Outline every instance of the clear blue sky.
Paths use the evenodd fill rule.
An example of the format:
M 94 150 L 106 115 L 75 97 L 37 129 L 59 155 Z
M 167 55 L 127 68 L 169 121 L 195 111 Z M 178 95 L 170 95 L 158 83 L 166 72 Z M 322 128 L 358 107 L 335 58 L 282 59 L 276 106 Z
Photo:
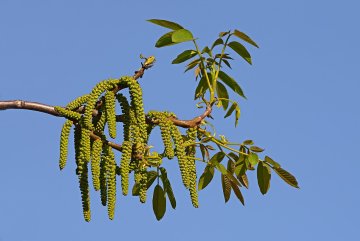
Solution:
M 360 161 L 358 156 L 360 131 L 359 90 L 360 47 L 359 16 L 360 4 L 356 0 L 250 1 L 223 0 L 219 1 L 49 1 L 34 1 L 0 0 L 0 100 L 23 99 L 61 106 L 77 96 L 88 92 L 98 80 L 132 74 L 139 66 L 139 54 L 155 55 L 158 60 L 155 66 L 141 81 L 144 90 L 145 109 L 173 110 L 180 118 L 188 119 L 199 113 L 192 100 L 194 85 L 193 74 L 183 74 L 183 66 L 174 66 L 169 63 L 186 45 L 160 49 L 154 47 L 155 40 L 164 33 L 164 29 L 146 22 L 145 19 L 156 18 L 177 21 L 192 31 L 203 45 L 212 42 L 220 31 L 237 28 L 247 33 L 259 43 L 261 49 L 249 48 L 253 57 L 253 67 L 238 59 L 231 73 L 241 84 L 248 97 L 247 101 L 240 100 L 242 112 L 238 129 L 233 129 L 233 120 L 224 119 L 216 114 L 219 132 L 234 140 L 254 139 L 258 145 L 266 148 L 266 153 L 278 161 L 298 178 L 301 190 L 293 189 L 281 181 L 277 176 L 273 176 L 270 191 L 265 197 L 258 190 L 255 175 L 250 175 L 250 189 L 244 191 L 246 206 L 241 206 L 234 196 L 225 206 L 218 174 L 208 188 L 200 192 L 200 209 L 192 208 L 188 195 L 182 186 L 174 163 L 169 164 L 171 177 L 178 203 L 177 210 L 169 210 L 161 222 L 157 222 L 152 212 L 151 201 L 142 206 L 134 197 L 118 196 L 115 221 L 109 221 L 96 193 L 91 193 L 92 209 L 92 222 L 83 221 L 79 191 L 73 162 L 61 173 L 58 169 L 58 148 L 59 134 L 63 119 L 35 112 L 12 110 L 0 112 L 1 133 L 0 202 L 0 241 L 91 240 L 223 240 L 227 239 L 250 240 L 357 240 L 360 210 L 359 179 Z

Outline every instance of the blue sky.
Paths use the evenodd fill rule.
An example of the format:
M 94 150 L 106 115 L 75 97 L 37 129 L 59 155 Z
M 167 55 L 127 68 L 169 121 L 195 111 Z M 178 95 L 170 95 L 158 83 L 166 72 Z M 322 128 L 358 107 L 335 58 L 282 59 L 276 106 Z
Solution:
M 14 110 L 0 112 L 1 129 L 0 208 L 0 241 L 84 240 L 115 239 L 180 240 L 214 240 L 234 238 L 241 240 L 356 240 L 360 211 L 358 189 L 360 162 L 357 152 L 360 143 L 359 78 L 360 33 L 358 25 L 360 4 L 356 0 L 300 1 L 231 1 L 120 1 L 32 1 L 0 0 L 0 100 L 20 99 L 36 101 L 53 105 L 64 105 L 75 97 L 88 92 L 99 80 L 133 74 L 140 64 L 139 54 L 155 55 L 158 61 L 141 81 L 144 92 L 145 109 L 172 110 L 185 120 L 200 113 L 192 99 L 195 85 L 192 73 L 183 74 L 183 66 L 171 65 L 171 60 L 182 50 L 192 45 L 186 44 L 157 50 L 153 44 L 166 30 L 144 21 L 153 17 L 176 21 L 192 31 L 202 45 L 210 44 L 220 31 L 237 28 L 247 33 L 260 45 L 260 49 L 249 48 L 253 58 L 253 67 L 238 58 L 231 73 L 240 83 L 249 100 L 240 100 L 242 112 L 238 129 L 233 129 L 233 120 L 223 119 L 220 110 L 214 113 L 219 132 L 231 139 L 240 141 L 251 138 L 271 156 L 297 177 L 301 190 L 291 188 L 274 175 L 269 193 L 263 197 L 258 189 L 255 175 L 250 175 L 250 189 L 243 191 L 246 203 L 244 208 L 233 196 L 226 205 L 223 200 L 219 175 L 215 176 L 216 181 L 200 193 L 200 209 L 192 208 L 188 195 L 182 186 L 174 162 L 168 164 L 171 180 L 178 203 L 176 210 L 168 210 L 163 220 L 157 222 L 152 212 L 151 201 L 142 206 L 137 199 L 118 195 L 115 220 L 108 220 L 97 193 L 92 193 L 92 222 L 83 222 L 80 196 L 72 162 L 61 173 L 58 169 L 59 134 L 63 119 L 35 112 Z M 162 144 L 155 140 L 154 145 Z

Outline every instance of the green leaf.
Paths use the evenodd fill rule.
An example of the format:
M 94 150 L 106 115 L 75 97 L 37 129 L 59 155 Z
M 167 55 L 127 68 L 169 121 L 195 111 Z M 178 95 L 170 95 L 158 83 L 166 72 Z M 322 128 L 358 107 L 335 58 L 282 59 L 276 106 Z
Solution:
M 244 142 L 243 140 L 243 145 L 253 145 L 254 144 L 253 140 L 245 140 Z
M 209 164 L 214 165 L 216 165 L 222 161 L 225 156 L 225 153 L 221 151 L 212 156 L 209 162 Z
M 285 170 L 279 167 L 280 168 L 273 168 L 274 171 L 287 183 L 292 186 L 296 188 L 299 188 L 298 183 L 296 179 L 292 174 Z
M 209 159 L 209 152 L 206 146 L 205 148 L 205 145 L 201 144 L 200 144 L 200 148 L 204 162 L 205 161 Z
M 177 44 L 172 41 L 172 34 L 176 31 L 173 31 L 169 32 L 160 37 L 154 46 L 158 48 L 172 45 Z
M 225 204 L 230 199 L 231 191 L 231 183 L 228 177 L 227 176 L 222 174 L 221 177 L 222 186 L 223 190 L 224 200 L 225 198 Z
M 219 71 L 218 77 L 228 86 L 236 93 L 242 97 L 246 99 L 246 97 L 243 92 L 241 88 L 233 78 L 228 75 L 224 72 L 223 71 Z
M 222 104 L 224 110 L 226 110 L 228 108 L 229 100 L 228 102 L 229 96 L 225 86 L 222 83 L 218 82 L 216 84 L 216 90 L 218 97 L 219 98 L 223 98 L 223 100 L 219 100 Z
M 214 174 L 214 167 L 209 165 L 207 165 L 204 170 L 204 171 L 199 180 L 198 189 L 199 191 L 203 189 L 212 181 Z
M 263 152 L 264 150 L 265 149 L 255 146 L 251 146 L 250 149 L 251 151 L 256 152 Z
M 226 118 L 232 114 L 235 109 L 237 105 L 237 103 L 233 103 L 225 115 L 224 118 Z
M 157 172 L 155 171 L 150 171 L 148 172 L 147 173 L 147 189 L 149 189 L 152 184 L 153 184 L 157 177 Z M 133 196 L 137 196 L 139 195 L 139 191 L 140 187 L 139 183 L 135 183 L 132 190 L 132 194 Z
M 172 62 L 172 64 L 178 64 L 186 61 L 197 55 L 197 52 L 193 50 L 185 50 L 185 51 L 179 54 Z
M 239 162 L 241 163 L 236 163 L 235 165 L 235 169 L 234 171 L 236 176 L 238 177 L 244 175 L 247 169 L 246 166 L 245 162 Z
M 161 175 L 161 179 L 163 183 L 164 188 L 164 192 L 166 193 L 168 197 L 170 202 L 173 209 L 176 209 L 176 201 L 169 179 L 168 180 L 166 169 L 162 167 L 160 167 Z
M 237 177 L 241 184 L 247 188 L 248 190 L 249 185 L 248 178 L 246 174 L 244 173 L 243 175 L 239 176 L 237 176 Z
M 212 45 L 211 49 L 212 51 L 214 47 L 218 45 L 224 44 L 224 41 L 220 38 L 217 39 L 217 41 L 216 39 Z
M 208 86 L 207 81 L 205 76 L 203 76 L 200 80 L 197 87 L 195 91 L 195 99 L 199 98 L 200 97 L 205 94 L 205 93 L 208 89 Z
M 229 34 L 231 32 L 229 31 L 225 32 L 220 32 L 219 34 L 219 38 L 223 37 Z
M 227 165 L 227 169 L 230 174 L 233 174 L 234 172 L 235 166 L 234 162 L 230 159 L 229 158 Z M 232 153 L 227 154 L 229 155 Z
M 238 159 L 237 153 L 236 155 L 234 152 L 230 152 L 229 154 L 228 152 L 228 156 L 229 156 L 235 161 L 239 160 Z
M 155 19 L 151 19 L 147 20 L 147 21 L 160 26 L 174 30 L 182 29 L 184 28 L 180 25 L 174 22 L 169 21 L 165 20 Z
M 267 165 L 260 161 L 257 167 L 257 173 L 258 185 L 260 189 L 260 191 L 263 195 L 266 194 L 270 187 L 271 171 L 271 170 Z
M 258 165 L 259 160 L 258 155 L 255 153 L 251 153 L 253 152 L 249 153 L 248 159 L 249 161 L 252 166 L 256 166 L 257 163 Z
M 220 163 L 216 163 L 216 166 L 215 166 L 217 170 L 219 170 L 223 175 L 227 175 L 228 173 L 227 168 L 226 170 L 225 166 Z
M 275 161 L 271 158 L 267 156 L 265 156 L 264 161 L 270 164 L 270 166 L 271 164 L 273 168 L 279 168 L 281 167 L 280 164 Z
M 166 200 L 164 191 L 160 185 L 158 184 L 157 184 L 154 189 L 152 204 L 153 204 L 153 210 L 157 220 L 159 221 L 164 215 L 166 211 Z
M 226 59 L 222 59 L 222 62 L 226 64 L 228 68 L 229 67 L 231 69 L 232 69 L 230 64 Z
M 240 190 L 240 189 L 235 183 L 231 182 L 231 186 L 235 194 L 239 200 L 242 204 L 243 205 L 245 205 L 244 198 Z
M 260 47 L 249 37 L 249 36 L 242 32 L 238 30 L 235 30 L 234 33 L 234 35 L 248 43 L 258 48 Z
M 252 64 L 250 53 L 247 50 L 241 43 L 234 41 L 231 42 L 227 45 L 231 48 L 238 54 L 243 58 L 250 64 Z
M 193 40 L 194 39 L 193 34 L 188 30 L 184 29 L 180 29 L 175 31 L 174 32 L 172 35 L 172 42 L 177 43 L 179 43 Z
M 210 57 L 211 55 L 211 51 L 207 45 L 206 48 L 205 46 L 201 52 L 202 54 L 205 53 L 207 53 Z
M 186 72 L 192 69 L 198 65 L 201 61 L 200 58 L 198 59 L 196 59 L 189 63 L 186 68 L 184 72 Z

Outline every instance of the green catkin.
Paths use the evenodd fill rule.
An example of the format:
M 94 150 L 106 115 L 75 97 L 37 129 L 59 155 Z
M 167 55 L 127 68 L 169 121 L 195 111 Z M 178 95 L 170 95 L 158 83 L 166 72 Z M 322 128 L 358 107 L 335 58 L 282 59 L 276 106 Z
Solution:
M 126 97 L 122 94 L 120 93 L 116 95 L 116 97 L 121 107 L 121 108 L 123 115 L 123 135 L 124 141 L 129 141 L 130 139 L 130 123 L 129 112 L 130 107 Z
M 141 203 L 145 203 L 146 202 L 147 186 L 147 175 L 146 164 L 144 163 L 140 163 L 139 170 L 139 174 L 140 178 L 139 183 L 140 187 L 139 192 L 140 201 Z
M 78 165 L 78 174 L 81 175 L 83 166 L 83 163 L 88 162 L 90 161 L 91 153 L 90 133 L 90 131 L 85 128 L 82 127 L 81 130 L 81 135 L 79 144 L 79 148 Z
M 100 167 L 100 174 L 99 178 L 100 182 L 100 192 L 101 202 L 103 206 L 106 206 L 107 202 L 107 190 L 106 173 L 106 169 L 105 167 L 106 163 L 106 159 L 104 155 L 101 156 Z
M 79 97 L 67 104 L 66 108 L 70 110 L 73 110 L 78 108 L 88 101 L 88 100 L 90 96 L 91 95 L 87 94 Z
M 165 117 L 161 119 L 159 125 L 160 127 L 162 140 L 165 148 L 164 153 L 166 157 L 170 159 L 174 158 L 174 152 L 173 143 L 171 139 L 171 133 L 170 129 L 171 129 L 172 122 Z
M 197 209 L 199 205 L 198 201 L 197 180 L 196 168 L 195 159 L 196 149 L 194 145 L 190 145 L 186 147 L 186 153 L 188 157 L 188 173 L 190 181 L 190 189 L 189 187 L 191 200 L 192 201 L 192 205 Z M 190 128 L 187 130 L 188 144 L 194 143 L 196 141 L 197 133 L 197 129 L 196 127 L 194 128 Z
M 182 136 L 180 130 L 175 125 L 171 125 L 171 134 L 174 141 L 175 147 L 175 153 L 178 159 L 179 166 L 182 178 L 183 183 L 186 188 L 190 188 L 190 182 L 188 172 L 188 162 L 186 157 L 184 145 Z
M 107 120 L 106 119 L 106 115 L 104 111 L 100 112 L 99 111 L 100 117 L 96 122 L 95 127 L 95 132 L 102 134 L 103 134 L 103 130 L 104 131 Z
M 84 121 L 85 127 L 91 130 L 93 129 L 92 118 L 92 113 L 96 103 L 100 96 L 104 91 L 113 89 L 116 85 L 120 83 L 120 79 L 112 79 L 108 80 L 105 80 L 101 82 L 98 83 L 93 89 L 88 99 L 84 114 Z
M 84 218 L 86 222 L 89 222 L 91 218 L 90 205 L 89 187 L 88 182 L 88 163 L 86 162 L 85 161 L 82 165 L 82 172 L 79 176 L 79 184 L 81 193 L 82 203 L 83 212 Z
M 108 125 L 109 134 L 111 138 L 115 139 L 116 137 L 116 122 L 115 103 L 115 96 L 114 92 L 110 91 L 107 91 L 105 95 L 105 103 L 106 117 Z
M 81 119 L 81 114 L 71 110 L 69 110 L 59 106 L 54 106 L 54 110 L 62 116 L 68 119 L 74 120 L 78 120 L 77 121 Z
M 91 164 L 91 168 L 92 176 L 93 186 L 96 191 L 99 191 L 100 189 L 100 163 L 102 147 L 102 140 L 100 139 L 98 139 L 94 141 L 92 145 Z
M 130 95 L 131 99 L 131 104 L 134 109 L 135 113 L 135 116 L 139 127 L 140 133 L 141 136 L 143 140 L 147 140 L 147 128 L 145 115 L 143 105 L 142 90 L 139 84 L 134 78 L 130 77 L 123 77 L 122 80 L 126 82 L 129 88 Z
M 61 131 L 60 142 L 60 151 L 59 166 L 61 171 L 64 167 L 65 167 L 67 159 L 68 152 L 68 148 L 69 136 L 71 128 L 73 124 L 74 123 L 70 120 L 66 120 L 63 126 Z
M 106 161 L 105 166 L 106 170 L 107 190 L 108 191 L 107 195 L 108 215 L 109 219 L 113 220 L 114 216 L 116 199 L 116 166 L 115 157 L 113 151 L 111 147 L 107 146 L 105 159 Z
M 76 124 L 74 128 L 74 142 L 75 156 L 76 166 L 77 166 L 76 170 L 76 174 L 79 175 L 79 166 L 80 152 L 80 148 L 81 130 L 81 126 L 78 124 Z
M 124 141 L 122 145 L 122 153 L 120 165 L 121 182 L 122 190 L 123 195 L 125 196 L 128 194 L 129 180 L 130 163 L 132 152 L 132 145 L 130 141 Z

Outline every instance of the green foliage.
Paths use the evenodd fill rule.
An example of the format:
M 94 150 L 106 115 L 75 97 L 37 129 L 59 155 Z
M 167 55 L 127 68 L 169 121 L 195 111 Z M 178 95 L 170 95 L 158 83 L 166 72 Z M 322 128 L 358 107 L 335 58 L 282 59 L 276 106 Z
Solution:
M 61 131 L 59 168 L 64 169 L 67 156 L 68 136 L 72 125 L 74 125 L 74 139 L 76 168 L 81 194 L 84 220 L 91 221 L 88 175 L 88 165 L 91 161 L 92 180 L 95 191 L 100 191 L 101 203 L 108 208 L 108 215 L 110 219 L 114 218 L 116 202 L 116 191 L 117 175 L 120 176 L 122 195 L 127 196 L 130 183 L 130 173 L 135 177 L 131 195 L 137 196 L 142 204 L 146 202 L 149 188 L 155 185 L 152 200 L 153 210 L 157 220 L 162 219 L 166 211 L 166 196 L 174 210 L 177 204 L 174 193 L 163 160 L 177 158 L 183 184 L 189 191 L 192 206 L 199 207 L 198 192 L 208 186 L 218 171 L 225 202 L 229 202 L 232 191 L 243 206 L 245 202 L 241 189 L 249 187 L 248 173 L 257 169 L 257 181 L 261 193 L 266 195 L 270 186 L 272 168 L 288 185 L 298 188 L 298 183 L 295 177 L 281 167 L 279 163 L 267 156 L 261 159 L 264 149 L 255 145 L 253 140 L 246 140 L 242 142 L 231 142 L 223 135 L 217 135 L 215 127 L 201 116 L 195 118 L 187 125 L 177 119 L 176 114 L 166 111 L 152 111 L 145 113 L 141 86 L 134 77 L 124 76 L 120 78 L 101 81 L 87 94 L 79 97 L 69 103 L 65 108 L 58 106 L 54 108 L 57 113 L 67 119 Z M 165 20 L 151 19 L 149 22 L 171 30 L 159 38 L 155 46 L 163 47 L 191 41 L 195 46 L 182 52 L 171 62 L 175 64 L 186 63 L 185 71 L 194 70 L 196 81 L 195 100 L 200 100 L 196 107 L 218 108 L 224 111 L 224 119 L 234 114 L 236 127 L 240 114 L 240 105 L 229 95 L 234 93 L 238 96 L 246 99 L 244 92 L 238 83 L 223 67 L 231 68 L 230 62 L 234 60 L 228 51 L 229 49 L 252 65 L 252 60 L 249 52 L 242 43 L 230 40 L 233 36 L 253 46 L 259 47 L 249 36 L 238 30 L 221 32 L 212 45 L 199 48 L 197 40 L 191 32 L 176 23 Z M 164 148 L 160 152 L 152 151 L 153 146 L 148 143 L 151 130 L 157 126 L 160 128 L 161 138 Z M 119 145 L 115 145 L 117 121 L 122 121 L 123 142 Z M 141 56 L 145 61 L 138 73 L 152 66 L 155 61 L 154 55 L 147 58 Z M 205 168 L 198 180 L 196 162 L 204 163 Z M 117 163 L 113 149 L 121 152 L 120 163 Z M 115 101 L 117 100 L 121 108 L 121 115 L 116 115 Z M 130 98 L 129 102 L 123 93 L 116 92 L 128 90 Z M 180 126 L 185 127 L 187 133 L 182 133 Z M 211 117 L 210 112 L 204 117 Z M 109 131 L 105 134 L 106 125 Z

